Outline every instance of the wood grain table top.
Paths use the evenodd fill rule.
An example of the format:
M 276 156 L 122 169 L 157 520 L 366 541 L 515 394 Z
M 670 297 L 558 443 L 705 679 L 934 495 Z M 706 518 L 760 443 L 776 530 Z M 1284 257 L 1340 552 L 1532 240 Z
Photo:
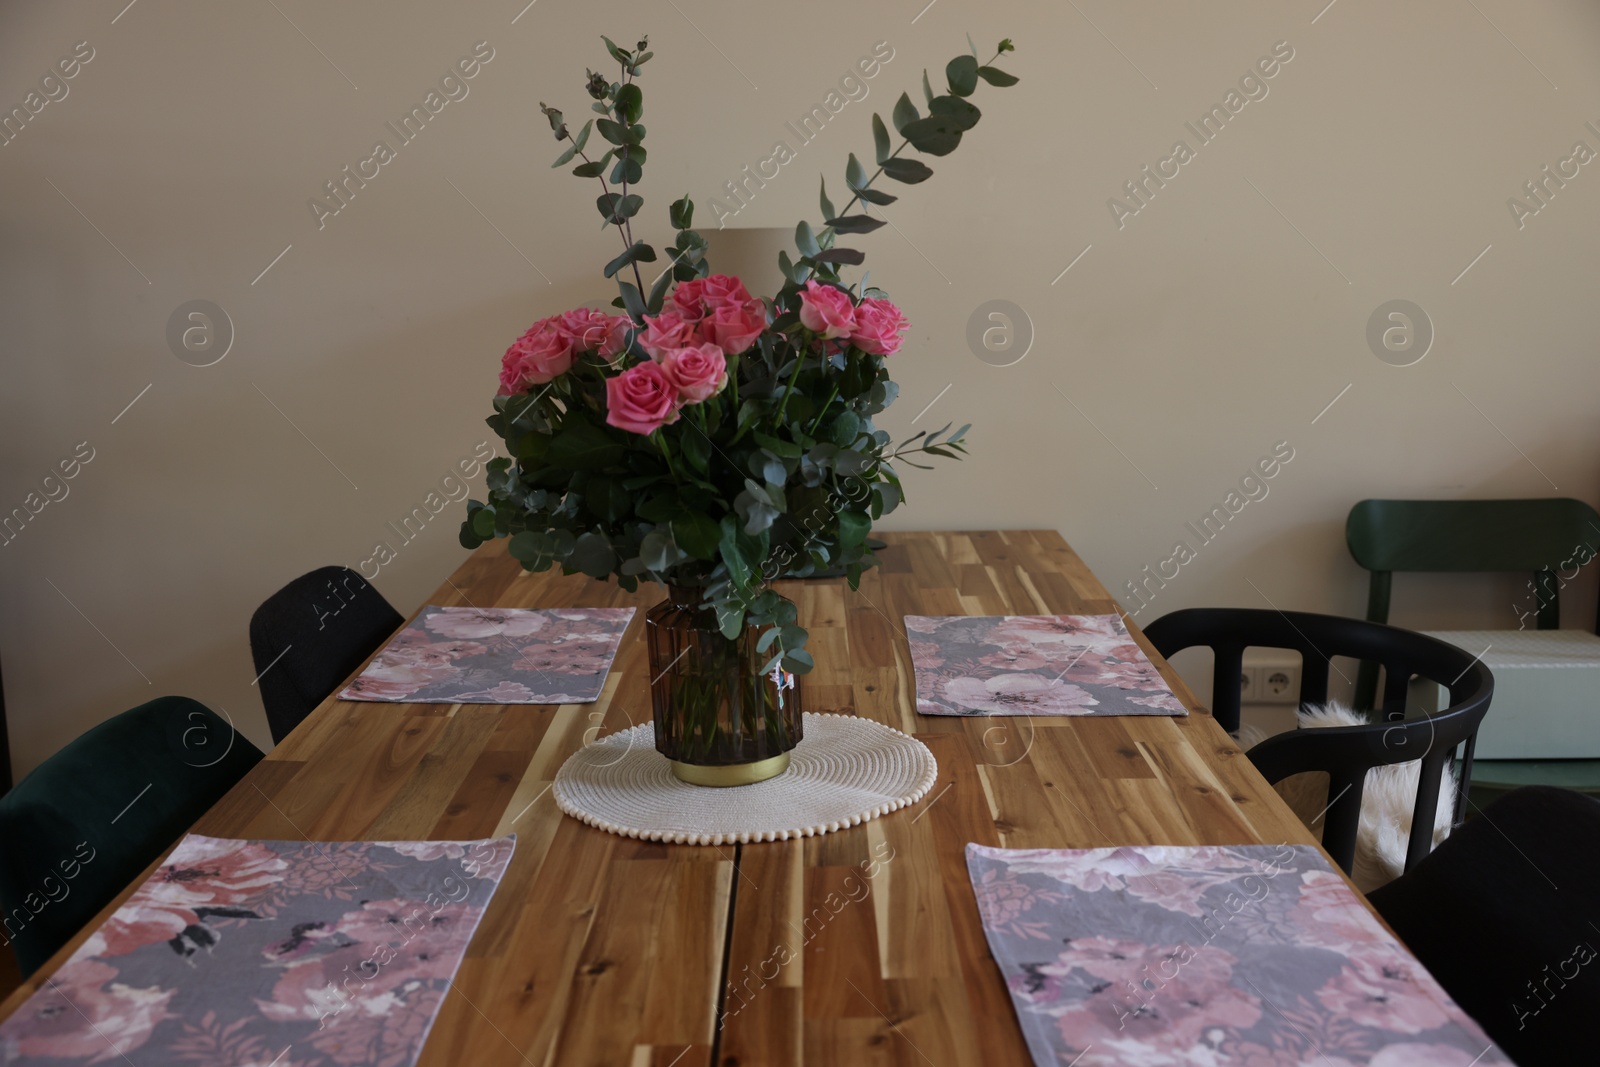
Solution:
M 1023 848 L 1083 848 L 1129 844 L 1313 843 L 1313 838 L 1131 623 L 1130 628 L 1193 714 L 1187 717 L 932 718 L 917 714 L 904 615 L 1118 614 L 1117 602 L 1055 531 L 983 531 L 966 533 L 879 533 L 889 546 L 853 593 L 842 579 L 777 583 L 797 605 L 818 667 L 803 681 L 806 710 L 862 715 L 920 737 L 939 760 L 939 781 L 919 804 L 846 831 L 795 841 L 717 847 L 652 844 L 608 834 L 561 815 L 548 792 L 560 763 L 589 740 L 651 719 L 642 614 L 663 596 L 653 585 L 632 594 L 580 575 L 525 575 L 498 540 L 476 551 L 427 603 L 487 607 L 638 606 L 598 703 L 560 706 L 408 705 L 327 700 L 193 828 L 220 837 L 309 840 L 471 839 L 516 832 L 518 848 L 421 1055 L 423 1067 L 791 1065 L 1024 1065 L 1030 1062 L 1004 983 L 988 951 L 964 861 L 966 843 Z M 0 1007 L 7 1016 L 77 948 L 87 929 Z

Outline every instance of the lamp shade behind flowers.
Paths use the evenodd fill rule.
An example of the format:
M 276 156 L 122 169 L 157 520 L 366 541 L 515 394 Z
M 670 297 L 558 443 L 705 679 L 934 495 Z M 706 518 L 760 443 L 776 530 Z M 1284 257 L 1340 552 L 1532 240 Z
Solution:
M 490 425 L 506 442 L 509 456 L 489 463 L 487 502 L 470 501 L 460 540 L 470 549 L 493 537 L 509 537 L 509 552 L 531 571 L 560 567 L 635 589 L 641 579 L 665 584 L 670 596 L 647 616 L 657 743 L 681 777 L 706 784 L 734 784 L 780 773 L 801 730 L 799 676 L 813 666 L 794 605 L 767 586 L 772 577 L 842 570 L 853 587 L 875 560 L 868 538 L 873 522 L 902 503 L 901 484 L 892 464 L 963 453 L 964 429 L 918 433 L 897 446 L 872 420 L 897 397 L 887 364 L 899 357 L 909 322 L 883 291 L 839 279 L 838 268 L 862 263 L 864 253 L 835 245 L 837 235 L 875 230 L 883 220 L 848 211 L 857 204 L 888 204 L 896 198 L 872 185 L 881 176 L 912 184 L 932 174 L 927 164 L 901 155 L 908 146 L 933 157 L 951 152 L 980 114 L 967 100 L 979 80 L 1013 85 L 1013 77 L 964 55 L 947 66 L 950 94 L 932 98 L 925 119 L 903 94 L 893 113 L 904 142 L 894 150 L 882 118 L 872 118 L 879 170 L 870 177 L 852 154 L 845 176 L 853 200 L 838 214 L 822 189 L 823 228 L 796 226 L 797 259 L 779 254 L 785 284 L 772 298 L 754 296 L 737 277 L 711 273 L 687 196 L 671 204 L 671 260 L 647 287 L 639 265 L 656 262 L 655 248 L 632 237 L 642 198 L 629 191 L 642 177 L 644 135 L 639 70 L 652 56 L 644 40 L 631 52 L 605 40 L 620 73 L 616 82 L 591 72 L 585 84 L 600 117 L 573 134 L 559 111 L 540 105 L 565 150 L 558 162 L 604 188 L 596 205 L 625 248 L 604 270 L 618 281 L 617 314 L 582 307 L 537 321 L 506 350 Z M 586 150 L 592 128 L 608 143 L 597 159 Z

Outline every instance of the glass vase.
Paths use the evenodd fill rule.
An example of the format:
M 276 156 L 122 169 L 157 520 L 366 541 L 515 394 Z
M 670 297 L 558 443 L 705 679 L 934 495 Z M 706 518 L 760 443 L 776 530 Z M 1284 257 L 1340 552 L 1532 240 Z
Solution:
M 675 777 L 700 786 L 733 786 L 762 781 L 782 773 L 789 766 L 789 754 L 802 737 L 802 706 L 798 676 L 780 669 L 762 675 L 761 667 L 772 658 L 773 650 L 756 651 L 765 627 L 746 626 L 735 638 L 726 638 L 718 627 L 715 612 L 701 606 L 698 588 L 668 587 L 668 599 L 647 612 L 646 629 L 657 750 L 670 760 Z

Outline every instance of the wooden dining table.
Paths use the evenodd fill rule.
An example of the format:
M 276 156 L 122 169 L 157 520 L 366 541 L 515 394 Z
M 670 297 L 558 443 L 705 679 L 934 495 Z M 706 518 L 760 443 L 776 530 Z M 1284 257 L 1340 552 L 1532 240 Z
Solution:
M 1129 619 L 1129 628 L 1192 714 L 1185 717 L 928 717 L 917 714 L 905 615 L 1120 614 L 1118 602 L 1055 531 L 879 532 L 887 546 L 855 592 L 840 578 L 776 583 L 797 605 L 817 667 L 803 680 L 806 710 L 863 716 L 919 737 L 938 759 L 938 781 L 919 803 L 850 829 L 791 841 L 719 846 L 666 845 L 615 836 L 562 815 L 549 792 L 559 766 L 584 744 L 651 719 L 643 612 L 663 595 L 652 585 L 632 594 L 579 575 L 525 574 L 500 540 L 475 550 L 427 603 L 483 607 L 639 607 L 597 703 L 554 706 L 361 703 L 329 698 L 192 829 L 211 836 L 298 840 L 462 840 L 516 833 L 516 851 L 418 1061 L 425 1067 L 791 1065 L 1024 1065 L 1031 1062 L 1001 974 L 988 950 L 965 860 L 966 844 L 1029 848 L 1315 842 Z M 120 898 L 0 1007 L 9 1016 L 114 908 Z

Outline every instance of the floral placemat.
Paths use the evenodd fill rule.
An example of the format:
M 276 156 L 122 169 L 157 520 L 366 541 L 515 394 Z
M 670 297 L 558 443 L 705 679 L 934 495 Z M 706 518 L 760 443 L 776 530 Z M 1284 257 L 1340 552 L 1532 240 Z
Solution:
M 1116 615 L 1004 616 L 904 617 L 915 673 L 917 712 L 927 715 L 1039 715 L 1043 716 L 1186 715 L 1187 711 Z
M 450 607 L 429 605 L 377 655 L 364 672 L 340 693 L 340 699 L 413 703 L 553 704 L 593 702 L 598 699 L 623 634 L 634 614 L 634 608 L 585 608 L 541 609 Z
M 251 841 L 213 838 L 190 834 L 158 869 L 0 1029 L 0 1062 L 31 1067 L 126 1063 L 225 1067 L 274 1064 L 283 1067 L 412 1067 L 481 918 L 513 853 L 515 836 L 476 841 L 360 842 Z
M 1412 1067 L 1416 1065 L 1503 1066 L 1511 1063 L 1409 953 L 1385 931 L 1318 851 L 1311 846 L 1127 847 L 1086 850 L 1008 850 L 968 844 L 968 866 L 989 946 L 1002 971 L 1035 1064 L 1056 1067 L 1071 1063 L 1233 1067 Z

